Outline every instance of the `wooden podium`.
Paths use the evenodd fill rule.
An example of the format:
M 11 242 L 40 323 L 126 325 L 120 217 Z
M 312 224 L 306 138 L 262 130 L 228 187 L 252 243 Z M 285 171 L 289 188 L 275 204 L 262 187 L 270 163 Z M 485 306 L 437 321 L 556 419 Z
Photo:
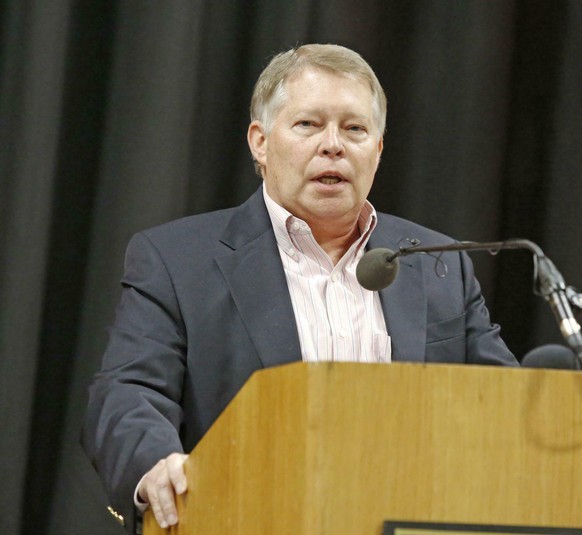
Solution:
M 150 512 L 144 520 L 144 534 L 257 535 L 381 535 L 384 520 L 579 528 L 582 534 L 582 374 L 568 371 L 514 369 L 491 367 L 407 364 L 298 363 L 256 372 L 186 460 L 189 491 L 178 500 L 180 523 L 167 531 L 159 528 Z

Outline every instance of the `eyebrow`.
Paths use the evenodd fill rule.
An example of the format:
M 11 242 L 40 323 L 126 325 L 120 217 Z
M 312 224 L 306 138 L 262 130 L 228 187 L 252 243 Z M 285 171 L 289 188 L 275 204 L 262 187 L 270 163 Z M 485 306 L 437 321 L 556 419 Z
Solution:
M 296 112 L 292 113 L 292 116 L 295 117 L 302 115 L 324 115 L 325 113 L 323 108 L 317 107 L 319 108 L 299 108 Z M 346 113 L 341 114 L 346 117 L 350 120 L 355 120 L 363 122 L 370 121 L 374 122 L 374 117 L 372 112 L 369 116 L 361 113 L 354 113 L 349 111 Z

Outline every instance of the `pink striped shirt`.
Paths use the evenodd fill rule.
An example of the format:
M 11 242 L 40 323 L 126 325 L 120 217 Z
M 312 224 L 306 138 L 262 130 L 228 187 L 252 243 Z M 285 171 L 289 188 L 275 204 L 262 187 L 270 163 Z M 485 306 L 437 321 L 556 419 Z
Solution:
M 389 362 L 391 358 L 391 346 L 378 293 L 369 291 L 361 287 L 357 281 L 355 273 L 356 265 L 363 254 L 370 235 L 376 225 L 376 211 L 367 200 L 360 214 L 358 221 L 361 236 L 349 249 L 335 266 L 329 257 L 315 240 L 308 225 L 272 200 L 263 187 L 265 201 L 272 223 L 287 281 L 297 325 L 303 360 L 313 362 L 324 361 Z

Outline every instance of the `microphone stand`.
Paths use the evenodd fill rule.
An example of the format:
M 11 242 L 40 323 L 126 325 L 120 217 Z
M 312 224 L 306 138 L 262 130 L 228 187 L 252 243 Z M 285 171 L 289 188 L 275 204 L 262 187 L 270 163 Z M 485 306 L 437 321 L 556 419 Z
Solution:
M 420 247 L 420 240 L 412 239 L 410 241 L 411 245 L 407 247 L 402 247 L 386 260 L 390 262 L 399 257 L 417 253 L 428 253 L 458 251 L 487 251 L 493 254 L 497 254 L 500 250 L 515 249 L 525 249 L 540 257 L 545 256 L 541 248 L 533 242 L 523 239 L 513 239 L 497 242 L 485 242 L 463 241 L 455 242 L 447 245 L 443 245 Z
M 567 288 L 563 277 L 549 258 L 544 256 L 542 257 L 534 256 L 535 268 L 535 287 L 534 292 L 538 295 L 544 297 L 551 307 L 563 338 L 576 354 L 581 365 L 582 363 L 582 337 L 581 328 L 572 310 L 567 294 Z
M 441 253 L 451 251 L 487 251 L 494 255 L 501 250 L 512 249 L 525 249 L 534 254 L 534 293 L 542 297 L 549 303 L 561 333 L 566 343 L 575 352 L 579 364 L 582 365 L 582 337 L 581 328 L 571 308 L 571 303 L 575 306 L 582 302 L 582 295 L 575 292 L 571 287 L 567 287 L 563 277 L 549 258 L 545 256 L 541 248 L 531 241 L 522 239 L 513 239 L 500 242 L 480 242 L 462 241 L 443 246 L 433 246 L 421 247 L 419 240 L 410 240 L 410 247 L 401 247 L 388 258 L 386 262 L 391 262 L 402 256 L 418 253 Z

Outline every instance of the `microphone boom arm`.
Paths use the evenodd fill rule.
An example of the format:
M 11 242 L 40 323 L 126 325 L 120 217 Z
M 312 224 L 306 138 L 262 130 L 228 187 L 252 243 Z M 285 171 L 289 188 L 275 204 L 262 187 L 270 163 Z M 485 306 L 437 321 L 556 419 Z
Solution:
M 508 240 L 493 242 L 485 242 L 463 241 L 455 242 L 447 245 L 443 245 L 420 247 L 420 242 L 417 240 L 412 240 L 410 246 L 401 248 L 386 260 L 390 262 L 399 257 L 419 253 L 435 253 L 462 251 L 487 251 L 495 255 L 499 250 L 516 249 L 525 249 L 540 257 L 545 256 L 541 248 L 529 240 L 521 239 L 510 239 Z
M 376 263 L 388 266 L 396 266 L 387 278 L 389 284 L 393 281 L 397 273 L 398 258 L 412 254 L 424 254 L 466 251 L 487 251 L 492 254 L 497 254 L 500 250 L 517 249 L 524 249 L 530 251 L 534 257 L 534 293 L 542 297 L 549 303 L 562 335 L 567 344 L 577 355 L 578 360 L 582 363 L 582 330 L 579 323 L 572 310 L 571 306 L 578 306 L 581 299 L 580 294 L 575 293 L 566 285 L 563 277 L 552 262 L 537 244 L 525 239 L 511 239 L 503 241 L 491 242 L 458 241 L 446 245 L 426 246 L 421 246 L 420 241 L 416 239 L 410 239 L 410 246 L 400 248 L 395 252 L 385 249 L 385 256 L 376 258 Z

